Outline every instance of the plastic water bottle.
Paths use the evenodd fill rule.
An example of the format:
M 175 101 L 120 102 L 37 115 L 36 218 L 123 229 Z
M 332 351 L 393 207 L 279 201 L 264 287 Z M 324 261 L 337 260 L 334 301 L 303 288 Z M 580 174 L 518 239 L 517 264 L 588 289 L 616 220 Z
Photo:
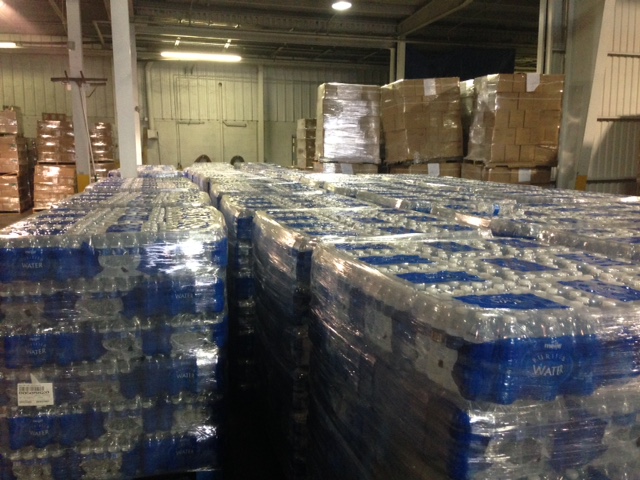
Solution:
M 88 435 L 88 430 L 90 427 L 88 424 L 89 416 L 87 415 L 83 406 L 76 404 L 65 404 L 58 408 L 58 423 L 59 433 L 57 439 L 60 444 L 67 447 L 72 446 L 84 440 Z M 95 416 L 92 420 L 96 420 Z

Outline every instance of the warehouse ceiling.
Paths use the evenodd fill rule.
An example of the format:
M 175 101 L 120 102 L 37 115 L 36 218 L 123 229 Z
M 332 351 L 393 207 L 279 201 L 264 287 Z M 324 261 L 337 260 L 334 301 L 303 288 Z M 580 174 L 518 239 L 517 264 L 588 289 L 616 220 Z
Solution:
M 516 65 L 521 70 L 534 69 L 537 47 L 539 4 L 538 0 L 351 0 L 354 8 L 342 13 L 332 10 L 330 0 L 130 0 L 129 5 L 135 27 L 138 56 L 140 60 L 159 59 L 159 51 L 170 49 L 196 51 L 236 53 L 248 60 L 264 62 L 286 61 L 388 66 L 391 50 L 399 39 L 428 55 L 444 52 L 452 48 L 516 49 Z M 0 34 L 21 34 L 23 48 L 63 47 L 66 34 L 66 9 L 64 0 L 0 0 Z M 86 46 L 109 51 L 111 45 L 110 0 L 80 0 L 83 24 L 83 34 Z M 56 40 L 43 41 L 39 36 L 61 37 Z

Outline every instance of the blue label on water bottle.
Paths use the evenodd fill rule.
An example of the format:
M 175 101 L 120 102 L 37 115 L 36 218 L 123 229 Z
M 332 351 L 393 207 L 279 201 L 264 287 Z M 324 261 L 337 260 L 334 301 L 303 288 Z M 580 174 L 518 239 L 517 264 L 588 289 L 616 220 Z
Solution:
M 32 418 L 29 427 L 29 432 L 33 445 L 37 448 L 43 448 L 51 443 L 56 436 L 56 420 L 55 416 L 46 414 L 40 414 Z
M 107 228 L 107 233 L 129 233 L 140 232 L 142 228 L 142 224 L 116 224 L 111 226 Z
M 350 251 L 377 250 L 388 250 L 392 248 L 389 244 L 375 243 L 371 243 L 355 244 L 347 243 L 341 244 L 339 243 L 334 245 L 337 250 Z
M 633 245 L 637 244 L 640 244 L 640 237 L 620 237 L 622 238 L 617 238 L 609 239 L 616 242 L 631 244 Z
M 626 286 L 610 284 L 598 280 L 584 281 L 561 281 L 559 284 L 604 297 L 624 302 L 634 302 L 640 300 L 640 291 L 631 288 Z
M 529 272 L 552 271 L 558 270 L 557 268 L 549 267 L 536 263 L 514 258 L 496 258 L 492 259 L 485 259 L 484 262 L 505 268 L 520 272 Z
M 436 227 L 446 231 L 458 232 L 469 231 L 474 231 L 474 228 L 458 225 L 436 225 Z
M 606 257 L 598 257 L 594 255 L 587 253 L 576 253 L 574 254 L 564 254 L 558 255 L 558 257 L 577 262 L 601 267 L 605 268 L 618 266 L 625 267 L 629 267 L 634 265 L 616 260 L 611 259 Z
M 47 254 L 44 248 L 21 248 L 16 250 L 16 263 L 12 268 L 16 270 L 15 276 L 15 280 L 40 281 L 48 278 L 50 267 Z
M 405 218 L 408 220 L 410 220 L 418 222 L 434 222 L 439 221 L 437 218 L 425 215 L 407 215 Z
M 17 254 L 16 249 L 9 248 L 0 249 L 0 282 L 4 283 L 13 281 L 17 272 L 15 272 L 15 267 L 17 259 Z
M 395 235 L 408 234 L 419 233 L 415 230 L 410 228 L 395 226 L 397 227 L 386 227 L 379 229 L 382 231 L 391 234 Z
M 496 239 L 490 240 L 490 243 L 493 243 L 509 247 L 526 249 L 529 248 L 540 248 L 539 244 L 529 241 L 524 241 L 519 239 L 513 238 L 504 238 L 500 239 Z
M 441 272 L 431 273 L 429 274 L 416 272 L 400 274 L 396 276 L 415 284 L 436 284 L 452 282 L 484 282 L 485 280 L 477 276 L 469 274 L 465 272 L 439 271 Z
M 361 257 L 359 260 L 371 265 L 394 265 L 406 263 L 411 264 L 429 264 L 434 263 L 429 260 L 421 257 L 417 255 L 394 255 L 392 256 L 373 256 Z
M 426 244 L 426 245 L 451 253 L 470 252 L 475 251 L 479 251 L 478 249 L 465 245 L 455 242 L 431 242 Z
M 379 218 L 373 217 L 363 218 L 359 218 L 355 217 L 354 220 L 364 224 L 381 224 L 386 223 L 385 221 Z
M 564 344 L 572 345 L 568 342 L 562 342 L 555 339 L 551 339 L 543 345 L 541 349 L 537 351 L 530 352 L 522 359 L 521 366 L 522 370 L 531 377 L 535 378 L 539 382 L 545 380 L 550 383 L 561 383 L 571 375 L 573 368 L 573 363 L 572 350 Z
M 286 222 L 287 221 L 283 222 L 286 226 L 287 227 L 291 229 L 299 229 L 316 228 L 321 226 L 322 225 L 318 225 L 316 221 L 314 221 L 304 222 L 298 221 Z
M 547 299 L 542 298 L 532 294 L 499 294 L 497 295 L 471 295 L 454 297 L 458 300 L 468 304 L 478 306 L 482 308 L 491 309 L 531 310 L 552 309 L 567 309 L 568 307 Z

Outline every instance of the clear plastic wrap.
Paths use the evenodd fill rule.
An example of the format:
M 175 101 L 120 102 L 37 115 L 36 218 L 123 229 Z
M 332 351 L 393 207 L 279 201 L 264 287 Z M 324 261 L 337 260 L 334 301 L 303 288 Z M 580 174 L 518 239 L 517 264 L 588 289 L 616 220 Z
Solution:
M 316 130 L 317 127 L 315 119 L 298 119 L 296 131 L 296 164 L 298 168 L 303 169 L 309 168 L 313 166 L 313 162 L 315 158 Z
M 260 357 L 262 384 L 267 398 L 276 400 L 271 402 L 268 417 L 273 419 L 278 429 L 273 432 L 277 440 L 275 444 L 291 478 L 301 478 L 307 450 L 308 437 L 300 434 L 300 429 L 306 429 L 310 345 L 307 330 L 309 318 L 311 256 L 318 242 L 347 238 L 362 237 L 419 236 L 423 238 L 480 238 L 481 234 L 476 228 L 464 227 L 413 211 L 376 208 L 322 208 L 318 209 L 282 209 L 257 212 L 254 217 L 253 244 L 255 281 L 258 313 L 256 328 L 258 341 L 257 352 L 267 357 Z M 292 398 L 298 399 L 294 406 L 290 403 Z
M 204 192 L 209 193 L 209 184 L 212 179 L 226 179 L 236 177 L 243 177 L 244 175 L 234 169 L 233 166 L 227 163 L 216 163 L 195 163 L 184 169 L 184 176 L 196 184 Z
M 93 202 L 85 208 L 61 208 L 29 218 L 0 231 L 0 352 L 0 452 L 5 478 L 128 478 L 188 470 L 219 471 L 226 390 L 226 350 L 228 331 L 226 292 L 227 239 L 223 216 L 213 208 L 201 205 L 173 207 L 141 205 L 95 207 Z M 142 190 L 143 194 L 161 195 L 157 189 Z
M 420 163 L 449 159 L 461 159 L 463 155 L 459 78 L 455 77 L 413 80 L 400 80 L 381 87 L 381 117 L 384 134 L 385 164 Z
M 220 210 L 224 216 L 228 230 L 229 246 L 229 273 L 228 271 L 231 350 L 231 367 L 238 384 L 246 391 L 255 389 L 256 377 L 255 356 L 253 350 L 255 342 L 256 314 L 255 294 L 256 288 L 253 267 L 253 247 L 252 236 L 254 216 L 257 210 L 303 208 L 313 209 L 331 207 L 353 208 L 372 205 L 355 199 L 311 189 L 301 184 L 275 181 L 273 185 L 265 184 L 261 186 L 261 190 L 223 195 L 220 204 Z
M 137 178 L 177 178 L 183 176 L 182 172 L 177 170 L 173 165 L 139 165 L 137 168 Z M 119 178 L 121 177 L 121 173 L 120 169 L 115 169 L 109 173 L 109 177 Z
M 582 252 L 519 239 L 433 241 L 381 240 L 375 238 L 318 247 L 314 253 L 311 280 L 313 298 L 310 334 L 313 343 L 310 376 L 313 405 L 311 430 L 323 443 L 312 443 L 313 461 L 327 477 L 345 478 L 456 479 L 535 478 L 558 480 L 568 478 L 632 478 L 638 469 L 636 450 L 638 375 L 637 352 L 640 297 L 637 265 L 615 266 L 616 262 L 596 254 L 581 258 Z M 331 455 L 336 444 L 348 452 Z M 340 465 L 349 475 L 334 470 Z M 337 457 L 344 463 L 331 465 Z
M 380 164 L 380 90 L 378 86 L 350 84 L 326 83 L 318 86 L 317 121 L 315 159 L 319 162 L 352 163 L 365 163 Z
M 101 191 L 97 189 L 89 189 L 82 193 L 75 195 L 56 204 L 53 208 L 60 209 L 82 209 L 116 207 L 134 207 L 173 206 L 198 207 L 211 205 L 210 200 L 206 193 L 195 190 L 186 190 L 170 191 L 158 190 L 150 192 L 144 191 L 129 191 L 121 192 L 116 190 L 108 191 Z
M 356 198 L 374 203 L 384 207 L 414 210 L 420 212 L 437 214 L 441 216 L 449 217 L 456 213 L 464 214 L 477 218 L 490 218 L 504 215 L 514 211 L 517 207 L 515 201 L 506 198 L 463 194 L 457 191 L 446 192 L 442 189 L 426 190 L 413 193 L 411 189 L 405 188 L 393 189 L 384 187 L 371 191 L 371 189 L 358 192 Z
M 562 110 L 562 98 L 564 86 L 564 75 L 543 75 L 530 73 L 528 74 L 498 74 L 477 78 L 474 83 L 477 96 L 476 109 L 470 130 L 468 160 L 483 161 L 486 166 L 505 165 L 514 166 L 521 165 L 556 166 Z

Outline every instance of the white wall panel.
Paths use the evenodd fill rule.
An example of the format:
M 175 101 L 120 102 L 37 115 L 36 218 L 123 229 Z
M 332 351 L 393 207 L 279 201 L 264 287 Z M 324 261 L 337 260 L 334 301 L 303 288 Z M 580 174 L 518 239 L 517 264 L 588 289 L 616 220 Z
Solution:
M 301 118 L 315 118 L 316 112 L 317 86 L 329 82 L 370 84 L 381 85 L 387 82 L 388 74 L 386 69 L 361 70 L 357 69 L 340 69 L 316 68 L 312 69 L 294 68 L 278 68 L 270 67 L 265 69 L 265 111 L 266 121 L 281 122 L 291 122 Z
M 36 137 L 36 121 L 42 118 L 42 113 L 64 113 L 71 116 L 71 101 L 70 94 L 63 84 L 51 82 L 51 77 L 63 77 L 68 67 L 68 59 L 63 55 L 27 55 L 12 53 L 2 53 L 0 57 L 0 98 L 3 105 L 12 105 L 20 107 L 24 116 L 25 136 Z M 89 56 L 85 58 L 84 69 L 85 77 L 107 78 L 107 86 L 88 87 L 87 113 L 90 121 L 114 121 L 112 71 L 111 58 L 102 56 Z
M 630 179 L 636 176 L 640 147 L 640 122 L 636 121 L 640 113 L 640 12 L 640 3 L 636 0 L 571 0 L 572 14 L 567 57 L 567 77 L 565 111 L 562 133 L 558 185 L 573 188 L 575 183 L 586 178 L 591 190 L 627 193 L 634 186 Z

